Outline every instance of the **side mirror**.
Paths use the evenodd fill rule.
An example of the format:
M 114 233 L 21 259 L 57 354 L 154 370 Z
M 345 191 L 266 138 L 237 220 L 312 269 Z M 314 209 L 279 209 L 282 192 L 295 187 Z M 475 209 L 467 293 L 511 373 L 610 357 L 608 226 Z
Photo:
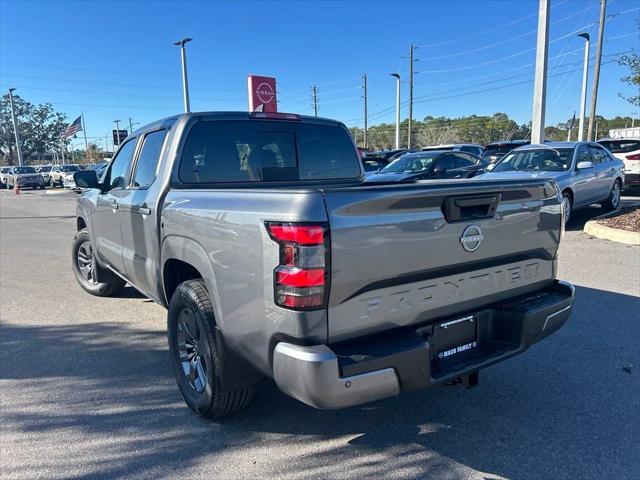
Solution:
M 96 172 L 92 170 L 88 170 L 86 171 L 78 171 L 74 173 L 74 180 L 77 187 L 82 188 L 94 189 L 100 188 L 100 186 Z
M 582 161 L 577 164 L 577 170 L 583 170 L 593 168 L 593 163 L 589 161 Z
M 446 167 L 440 166 L 436 166 L 433 171 L 433 173 L 437 175 L 446 173 L 447 171 Z

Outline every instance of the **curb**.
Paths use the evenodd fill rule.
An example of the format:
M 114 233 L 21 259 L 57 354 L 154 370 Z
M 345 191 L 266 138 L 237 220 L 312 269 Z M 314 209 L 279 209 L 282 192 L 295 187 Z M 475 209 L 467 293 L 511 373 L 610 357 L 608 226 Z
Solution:
M 591 220 L 586 223 L 583 230 L 586 233 L 595 237 L 629 245 L 640 245 L 640 232 L 636 232 L 617 229 L 598 224 L 596 220 Z

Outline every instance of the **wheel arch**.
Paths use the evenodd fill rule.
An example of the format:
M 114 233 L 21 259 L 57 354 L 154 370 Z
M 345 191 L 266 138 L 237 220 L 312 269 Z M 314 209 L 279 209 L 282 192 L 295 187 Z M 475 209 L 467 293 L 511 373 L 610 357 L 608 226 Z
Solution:
M 162 277 L 162 284 L 165 306 L 168 306 L 172 295 L 179 284 L 187 280 L 199 278 L 203 279 L 207 288 L 216 316 L 216 322 L 220 327 L 223 323 L 223 317 L 213 267 L 203 247 L 193 239 L 176 235 L 166 236 L 162 243 L 161 253 Z

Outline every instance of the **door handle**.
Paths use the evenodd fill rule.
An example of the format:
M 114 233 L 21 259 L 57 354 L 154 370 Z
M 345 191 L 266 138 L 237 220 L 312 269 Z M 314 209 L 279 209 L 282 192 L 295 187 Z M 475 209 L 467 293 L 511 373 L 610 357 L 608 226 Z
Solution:
M 137 206 L 135 210 L 139 213 L 143 215 L 149 215 L 151 214 L 151 210 L 145 202 L 143 205 Z

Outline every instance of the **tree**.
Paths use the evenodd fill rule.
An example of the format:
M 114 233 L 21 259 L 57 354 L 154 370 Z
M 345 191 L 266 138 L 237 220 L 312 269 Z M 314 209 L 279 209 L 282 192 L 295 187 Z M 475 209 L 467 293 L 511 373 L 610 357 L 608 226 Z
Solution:
M 20 136 L 23 158 L 28 159 L 34 152 L 41 156 L 52 149 L 60 146 L 62 134 L 66 128 L 68 123 L 65 115 L 55 111 L 52 105 L 48 103 L 36 105 L 25 100 L 17 95 L 13 95 Z M 0 100 L 0 154 L 8 164 L 13 165 L 17 157 L 15 150 L 15 139 L 9 97 L 7 93 Z
M 636 87 L 634 92 L 638 93 L 640 90 L 640 54 L 636 53 L 634 53 L 627 55 L 623 55 L 618 58 L 618 63 L 623 66 L 627 66 L 630 70 L 630 74 L 621 78 L 622 81 Z M 618 94 L 633 105 L 640 107 L 640 93 L 630 97 L 626 97 L 621 94 Z

